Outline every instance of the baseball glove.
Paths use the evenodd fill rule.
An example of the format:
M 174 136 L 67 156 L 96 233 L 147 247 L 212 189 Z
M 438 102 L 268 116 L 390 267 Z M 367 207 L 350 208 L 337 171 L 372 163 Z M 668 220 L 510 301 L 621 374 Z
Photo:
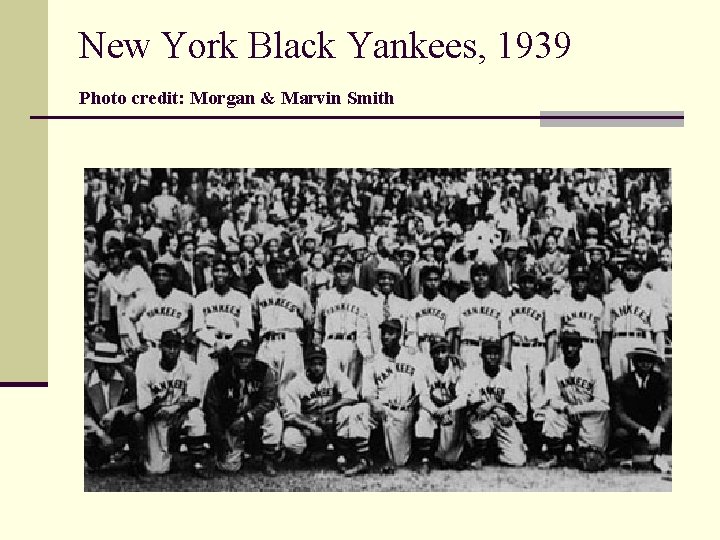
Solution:
M 588 472 L 597 472 L 605 468 L 606 464 L 606 458 L 605 454 L 601 449 L 593 447 L 581 449 L 578 459 L 578 465 L 579 469 Z

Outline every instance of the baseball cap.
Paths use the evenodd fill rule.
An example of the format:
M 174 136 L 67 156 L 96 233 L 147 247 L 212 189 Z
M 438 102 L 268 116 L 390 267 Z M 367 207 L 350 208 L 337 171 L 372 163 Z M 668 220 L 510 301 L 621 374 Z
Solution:
M 470 276 L 472 277 L 482 272 L 489 274 L 490 272 L 490 268 L 487 262 L 483 261 L 473 263 L 471 267 L 470 272 Z
M 399 271 L 396 265 L 391 262 L 386 260 L 382 260 L 379 264 L 375 271 L 375 275 L 378 276 L 382 273 L 389 273 L 395 276 L 399 276 Z
M 518 270 L 517 277 L 518 282 L 523 279 L 528 279 L 536 280 L 537 278 L 536 274 L 534 269 L 524 266 Z
M 402 332 L 402 324 L 400 320 L 396 318 L 393 318 L 385 320 L 379 324 L 379 328 L 390 328 L 395 330 L 398 332 Z
M 231 265 L 226 255 L 222 254 L 217 254 L 213 259 L 212 264 L 212 266 L 213 270 L 216 266 L 220 266 L 223 265 L 227 267 L 229 269 Z
M 502 343 L 498 340 L 487 340 L 482 343 L 481 353 L 498 352 L 502 352 Z
M 570 278 L 583 278 L 581 277 L 589 278 L 589 270 L 587 266 L 582 265 L 578 265 L 570 268 Z
M 151 274 L 162 268 L 167 270 L 172 273 L 174 271 L 175 261 L 169 254 L 165 254 L 154 262 L 151 268 Z
M 160 343 L 163 344 L 182 344 L 182 337 L 179 331 L 175 330 L 166 330 L 161 334 Z
M 307 362 L 313 359 L 320 359 L 327 360 L 327 354 L 324 348 L 320 345 L 311 345 L 304 350 L 304 361 Z
M 419 279 L 424 280 L 429 274 L 434 273 L 441 275 L 441 270 L 439 266 L 433 263 L 429 263 L 421 268 L 420 273 Z
M 582 338 L 580 334 L 575 330 L 569 329 L 561 332 L 559 339 L 561 343 L 580 344 L 582 343 Z
M 353 263 L 346 259 L 342 259 L 336 263 L 334 267 L 334 271 L 338 271 L 342 269 L 349 270 L 353 270 L 354 266 Z
M 283 256 L 279 255 L 278 256 L 272 257 L 266 264 L 267 268 L 274 266 L 283 265 L 287 264 L 287 260 Z
M 430 346 L 430 351 L 431 353 L 437 350 L 442 348 L 449 349 L 449 343 L 447 339 L 443 336 L 437 336 L 432 339 Z
M 638 269 L 642 270 L 643 268 L 643 264 L 641 260 L 636 256 L 635 255 L 631 255 L 631 256 L 627 258 L 623 265 L 623 269 L 625 269 L 629 267 L 635 267 Z
M 255 356 L 255 349 L 251 341 L 247 339 L 242 339 L 237 341 L 231 349 L 231 353 L 234 355 Z

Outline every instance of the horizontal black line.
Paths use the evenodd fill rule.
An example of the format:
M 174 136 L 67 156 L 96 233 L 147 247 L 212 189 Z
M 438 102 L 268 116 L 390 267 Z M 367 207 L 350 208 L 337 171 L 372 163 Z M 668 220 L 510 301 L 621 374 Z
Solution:
M 261 115 L 251 116 L 232 116 L 228 115 L 210 116 L 143 115 L 116 116 L 112 115 L 51 115 L 47 116 L 37 115 L 30 115 L 30 120 L 684 120 L 684 115 L 523 115 L 478 115 L 442 116 L 420 115 L 405 115 L 319 116 L 312 115 L 268 116 Z
M 48 382 L 36 381 L 29 381 L 31 382 L 23 381 L 0 381 L 0 387 L 48 387 Z

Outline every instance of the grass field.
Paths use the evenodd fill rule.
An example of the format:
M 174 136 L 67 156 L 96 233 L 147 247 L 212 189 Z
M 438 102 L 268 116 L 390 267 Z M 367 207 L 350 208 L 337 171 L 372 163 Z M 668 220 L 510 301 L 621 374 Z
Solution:
M 611 469 L 598 473 L 586 473 L 574 469 L 562 468 L 542 470 L 532 466 L 516 469 L 497 466 L 489 466 L 480 471 L 458 471 L 434 470 L 428 476 L 411 469 L 402 469 L 391 475 L 372 473 L 347 479 L 328 467 L 296 470 L 279 470 L 277 477 L 269 478 L 252 469 L 233 475 L 214 473 L 207 479 L 197 478 L 188 473 L 173 473 L 157 477 L 149 477 L 146 482 L 141 483 L 123 470 L 97 473 L 85 472 L 85 491 L 372 491 L 671 491 L 673 484 L 657 472 L 631 471 Z

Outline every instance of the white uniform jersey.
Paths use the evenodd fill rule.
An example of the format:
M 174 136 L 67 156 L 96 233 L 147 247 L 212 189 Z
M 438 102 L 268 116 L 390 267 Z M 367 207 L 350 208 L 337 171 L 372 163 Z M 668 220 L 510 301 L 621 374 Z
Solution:
M 510 403 L 517 411 L 521 410 L 524 402 L 521 396 L 521 385 L 515 373 L 502 366 L 494 377 L 490 377 L 481 366 L 465 372 L 459 384 L 458 394 L 460 399 L 465 398 L 468 405 L 492 402 L 499 404 Z
M 602 302 L 592 295 L 588 295 L 585 300 L 581 301 L 575 299 L 569 295 L 560 295 L 555 298 L 554 309 L 557 318 L 558 328 L 559 331 L 572 329 L 577 331 L 583 338 L 594 339 L 598 339 L 598 329 L 601 328 L 601 323 L 603 308 Z
M 455 314 L 457 318 L 451 326 L 458 326 L 461 339 L 471 339 L 475 340 L 486 339 L 499 339 L 509 332 L 509 322 L 505 299 L 495 292 L 490 292 L 486 298 L 480 298 L 471 290 L 458 298 L 455 303 Z
M 545 398 L 550 404 L 559 399 L 570 405 L 579 405 L 595 401 L 605 405 L 605 409 L 609 409 L 609 395 L 605 376 L 600 367 L 595 364 L 581 360 L 573 369 L 569 368 L 563 360 L 557 360 L 549 364 L 546 370 Z
M 387 304 L 385 295 L 381 294 L 377 296 L 369 295 L 367 307 L 370 329 L 371 339 L 375 351 L 380 351 L 380 331 L 379 327 L 380 323 L 387 319 L 396 318 L 400 320 L 403 326 L 403 334 L 400 341 L 403 345 L 406 331 L 409 302 L 391 293 L 387 298 Z
M 537 294 L 528 299 L 524 299 L 515 293 L 508 301 L 508 314 L 510 326 L 510 330 L 513 334 L 513 342 L 544 342 L 547 335 L 556 330 L 556 322 L 550 301 Z
M 428 369 L 421 370 L 416 378 L 420 406 L 432 413 L 437 408 L 443 407 L 456 400 L 457 396 L 457 387 L 462 374 L 462 370 L 451 362 L 444 373 L 437 372 L 432 366 L 428 366 Z
M 635 332 L 639 331 L 652 332 L 659 332 L 667 330 L 667 322 L 665 310 L 663 309 L 659 295 L 653 291 L 640 287 L 635 292 L 628 292 L 622 285 L 606 297 L 602 325 L 604 331 L 616 333 L 621 332 Z
M 167 406 L 176 404 L 181 396 L 189 396 L 202 399 L 201 390 L 195 364 L 181 355 L 178 359 L 176 366 L 172 371 L 166 371 L 160 367 L 161 351 L 158 349 L 150 349 L 141 355 L 138 360 L 136 376 L 138 409 L 142 410 L 151 405 L 158 396 L 162 398 L 161 405 Z
M 442 295 L 437 295 L 434 299 L 430 300 L 421 295 L 411 301 L 408 308 L 408 315 L 407 328 L 408 338 L 411 338 L 415 343 L 407 343 L 413 346 L 420 340 L 425 337 L 434 336 L 445 336 L 447 331 L 457 327 L 457 317 L 455 314 L 455 307 L 453 303 Z
M 326 291 L 320 295 L 316 308 L 315 325 L 315 332 L 327 340 L 329 336 L 338 335 L 345 336 L 351 334 L 355 334 L 358 346 L 365 356 L 370 356 L 368 305 L 370 301 L 370 294 L 354 286 L 348 294 L 341 294 L 335 289 Z
M 178 330 L 183 336 L 187 335 L 190 327 L 193 299 L 186 293 L 174 288 L 166 298 L 160 298 L 154 289 L 138 297 L 130 310 L 130 319 L 136 322 L 136 328 L 139 334 L 143 336 L 146 341 L 158 343 L 163 332 L 167 330 Z
M 416 379 L 427 366 L 423 361 L 424 357 L 417 355 L 410 355 L 405 348 L 401 348 L 396 359 L 388 358 L 385 354 L 380 354 L 375 357 L 374 361 L 366 365 L 363 374 L 363 394 L 365 398 L 371 400 L 378 399 L 382 404 L 406 410 L 412 408 L 417 400 Z
M 312 322 L 312 306 L 307 292 L 293 283 L 288 284 L 284 289 L 275 288 L 269 283 L 265 283 L 255 288 L 251 297 L 251 305 L 254 316 L 259 317 L 260 323 L 260 336 L 267 332 L 298 331 L 303 329 L 306 323 Z
M 315 384 L 308 379 L 305 373 L 298 374 L 288 385 L 283 398 L 283 408 L 285 420 L 289 420 L 295 417 L 317 414 L 321 409 L 342 399 L 357 399 L 357 393 L 348 378 L 338 370 L 330 369 L 319 383 Z
M 205 291 L 196 297 L 193 309 L 193 330 L 197 332 L 204 329 L 210 330 L 214 334 L 218 332 L 231 335 L 239 339 L 249 339 L 253 324 L 250 302 L 247 296 L 236 290 L 231 289 L 224 295 L 220 295 L 214 288 Z

